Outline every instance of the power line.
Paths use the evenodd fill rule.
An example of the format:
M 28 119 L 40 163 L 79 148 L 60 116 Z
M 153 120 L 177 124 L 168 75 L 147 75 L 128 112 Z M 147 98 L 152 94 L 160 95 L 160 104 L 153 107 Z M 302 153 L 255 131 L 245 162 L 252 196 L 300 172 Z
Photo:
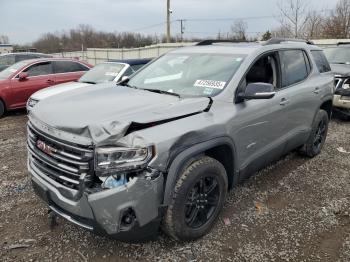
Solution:
M 202 22 L 223 21 L 228 21 L 245 20 L 249 20 L 270 19 L 274 19 L 282 17 L 281 15 L 276 15 L 278 16 L 269 15 L 271 16 L 250 16 L 246 17 L 216 18 L 185 18 L 173 20 L 170 21 L 170 25 L 171 24 L 175 22 Z M 127 30 L 125 31 L 132 32 L 137 32 L 142 31 L 153 28 L 166 25 L 167 24 L 166 20 L 165 22 L 162 22 L 143 27 L 137 28 L 135 28 L 131 30 Z M 325 13 L 330 12 L 333 10 L 331 9 L 324 9 L 322 10 L 316 10 L 317 13 Z
M 258 16 L 254 17 L 248 17 L 224 18 L 197 18 L 181 19 L 185 21 L 198 22 L 215 21 L 226 21 L 243 20 L 261 19 L 266 19 L 275 18 L 279 16 Z

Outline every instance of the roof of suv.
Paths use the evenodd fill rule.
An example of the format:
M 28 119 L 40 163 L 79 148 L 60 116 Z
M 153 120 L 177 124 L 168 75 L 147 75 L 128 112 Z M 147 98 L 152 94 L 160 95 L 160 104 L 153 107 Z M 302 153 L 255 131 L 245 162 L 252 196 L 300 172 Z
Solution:
M 50 57 L 45 58 L 47 57 L 44 58 L 37 58 L 33 59 L 23 60 L 23 62 L 27 62 L 28 64 L 31 63 L 37 62 L 54 61 L 72 61 L 85 63 L 77 59 L 71 58 L 66 58 Z
M 279 41 L 275 40 L 269 43 L 269 41 L 263 42 L 245 42 L 237 43 L 225 41 L 223 42 L 215 42 L 208 44 L 198 44 L 193 46 L 189 46 L 177 49 L 170 53 L 182 53 L 186 52 L 193 53 L 199 53 L 203 52 L 210 53 L 218 53 L 225 54 L 229 53 L 236 54 L 244 54 L 248 55 L 259 49 L 263 49 L 267 51 L 270 50 L 290 48 L 290 49 L 297 48 L 317 50 L 323 50 L 315 45 L 305 42 L 291 40 Z

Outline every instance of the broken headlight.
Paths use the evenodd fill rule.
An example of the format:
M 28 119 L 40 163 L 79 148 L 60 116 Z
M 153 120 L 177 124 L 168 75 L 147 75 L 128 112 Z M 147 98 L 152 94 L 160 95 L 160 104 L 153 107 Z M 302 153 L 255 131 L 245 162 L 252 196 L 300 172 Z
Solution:
M 150 147 L 138 148 L 109 147 L 101 148 L 97 148 L 95 152 L 95 171 L 107 171 L 109 170 L 114 171 L 122 171 L 139 169 L 145 167 L 150 160 L 152 159 L 153 155 L 153 148 L 151 145 Z
M 32 108 L 40 101 L 30 98 L 29 98 L 27 102 L 27 108 Z

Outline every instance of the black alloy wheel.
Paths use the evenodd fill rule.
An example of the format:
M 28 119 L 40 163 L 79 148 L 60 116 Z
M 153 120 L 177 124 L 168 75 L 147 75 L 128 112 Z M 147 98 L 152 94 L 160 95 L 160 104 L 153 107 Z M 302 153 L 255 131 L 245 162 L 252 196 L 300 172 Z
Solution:
M 185 221 L 188 226 L 195 229 L 201 227 L 207 223 L 215 212 L 216 208 L 217 209 L 220 196 L 220 191 L 218 182 L 216 178 L 211 176 L 207 176 L 205 177 L 201 177 L 195 184 L 188 194 L 186 203 L 185 214 Z

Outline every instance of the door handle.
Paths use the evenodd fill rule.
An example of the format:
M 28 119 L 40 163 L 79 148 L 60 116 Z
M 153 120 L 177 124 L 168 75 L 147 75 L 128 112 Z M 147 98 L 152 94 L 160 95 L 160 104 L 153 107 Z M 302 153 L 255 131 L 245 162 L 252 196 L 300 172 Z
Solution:
M 280 102 L 280 105 L 284 106 L 288 104 L 289 104 L 290 101 L 287 99 L 286 98 L 282 98 Z
M 316 94 L 319 94 L 320 92 L 320 88 L 318 87 L 316 87 L 313 92 Z
M 48 79 L 50 80 L 45 81 L 50 84 L 54 83 L 54 80 Z

